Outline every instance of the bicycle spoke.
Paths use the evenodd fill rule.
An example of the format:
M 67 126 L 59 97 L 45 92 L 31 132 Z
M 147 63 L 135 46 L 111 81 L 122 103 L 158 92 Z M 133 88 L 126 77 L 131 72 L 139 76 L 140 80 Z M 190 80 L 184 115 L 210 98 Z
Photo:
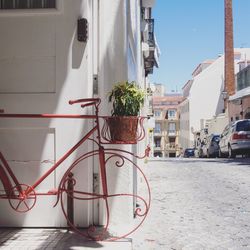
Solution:
M 29 210 L 29 207 L 25 200 L 24 199 L 24 203 L 27 209 Z
M 32 187 L 25 184 L 21 184 L 12 188 L 12 193 L 14 197 L 10 197 L 9 199 L 9 203 L 12 208 L 17 212 L 18 212 L 22 213 L 27 212 L 33 208 L 36 202 L 36 195 L 35 191 Z M 25 194 L 28 193 L 28 195 Z
M 19 206 L 21 205 L 22 201 L 19 201 L 18 206 L 14 209 L 18 210 Z

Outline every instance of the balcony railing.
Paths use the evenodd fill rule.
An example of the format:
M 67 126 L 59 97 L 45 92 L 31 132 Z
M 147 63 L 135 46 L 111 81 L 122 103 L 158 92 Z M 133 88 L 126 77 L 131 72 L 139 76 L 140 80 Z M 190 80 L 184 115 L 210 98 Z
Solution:
M 159 129 L 154 129 L 154 133 L 157 134 L 161 134 L 161 130 Z
M 143 42 L 147 44 L 148 48 L 149 49 L 145 50 L 144 56 L 144 60 L 145 74 L 146 76 L 153 73 L 153 68 L 154 66 L 158 67 L 159 65 L 158 59 L 159 55 L 159 50 L 157 46 L 157 44 L 155 40 L 154 29 L 154 19 L 150 18 L 146 18 L 148 19 L 144 19 L 147 25 L 147 29 L 145 31 L 146 33 Z
M 169 116 L 165 119 L 171 120 L 169 121 L 173 120 L 177 120 L 178 118 L 178 116 L 176 115 L 172 116 Z
M 149 47 L 153 47 L 154 49 L 155 45 L 154 32 L 154 19 L 145 19 L 145 20 L 148 25 L 148 40 L 144 42 L 147 42 L 149 46 Z
M 166 149 L 169 150 L 176 150 L 177 146 L 174 144 L 166 144 Z
M 176 136 L 177 134 L 176 130 L 169 130 L 168 132 L 168 136 Z

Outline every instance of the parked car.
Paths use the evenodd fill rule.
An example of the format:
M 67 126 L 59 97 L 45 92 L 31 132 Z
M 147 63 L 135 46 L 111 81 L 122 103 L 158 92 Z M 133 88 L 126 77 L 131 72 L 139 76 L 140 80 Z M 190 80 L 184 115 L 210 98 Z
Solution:
M 241 154 L 241 155 L 246 154 L 250 154 L 250 119 L 245 119 L 243 120 L 239 120 L 232 123 L 226 126 L 221 135 L 221 138 L 219 144 L 220 149 L 219 152 L 220 157 L 228 155 L 230 158 L 234 158 L 236 155 Z
M 218 134 L 212 134 L 206 138 L 206 143 L 203 148 L 203 154 L 205 154 L 207 158 L 214 157 L 218 157 L 219 155 L 219 149 L 220 149 L 219 145 L 220 139 L 220 135 Z
M 206 157 L 206 139 L 202 140 L 198 146 L 197 145 L 196 152 L 196 157 L 197 157 L 201 158 Z
M 182 156 L 186 158 L 193 157 L 194 157 L 194 153 L 195 149 L 193 148 L 186 148 L 184 152 L 184 156 Z

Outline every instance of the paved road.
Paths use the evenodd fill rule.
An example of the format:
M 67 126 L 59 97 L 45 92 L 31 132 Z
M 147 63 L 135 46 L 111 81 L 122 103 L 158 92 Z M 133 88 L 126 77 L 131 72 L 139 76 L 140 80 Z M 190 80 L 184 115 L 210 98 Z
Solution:
M 150 162 L 144 169 L 149 179 L 152 191 L 152 205 L 150 213 L 143 226 L 133 236 L 133 250 L 140 250 L 162 249 L 167 250 L 217 250 L 250 250 L 250 159 L 189 159 L 182 158 L 178 159 L 171 159 L 164 161 L 158 161 Z

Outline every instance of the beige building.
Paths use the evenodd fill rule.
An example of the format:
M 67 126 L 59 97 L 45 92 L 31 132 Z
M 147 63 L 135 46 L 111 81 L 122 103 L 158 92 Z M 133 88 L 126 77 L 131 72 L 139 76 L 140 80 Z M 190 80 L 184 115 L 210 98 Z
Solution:
M 179 143 L 179 132 L 180 128 L 179 119 L 179 112 L 178 108 L 183 99 L 183 96 L 177 93 L 167 94 L 164 96 L 157 96 L 153 97 L 153 107 L 155 120 L 154 137 L 154 146 L 153 151 L 154 157 L 176 157 L 181 153 L 181 149 Z

